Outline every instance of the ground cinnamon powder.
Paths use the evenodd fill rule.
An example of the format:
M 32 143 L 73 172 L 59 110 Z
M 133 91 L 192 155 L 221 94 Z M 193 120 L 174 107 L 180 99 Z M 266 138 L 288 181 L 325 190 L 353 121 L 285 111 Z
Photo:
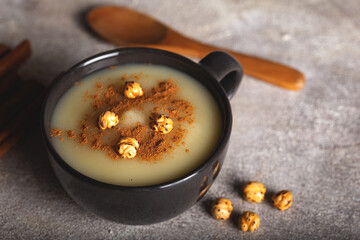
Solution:
M 66 132 L 66 136 L 69 138 L 75 138 L 76 137 L 76 133 L 75 135 L 74 130 L 69 130 L 67 131 Z
M 140 146 L 136 157 L 142 160 L 151 161 L 156 161 L 162 154 L 170 152 L 174 150 L 176 145 L 184 144 L 184 137 L 187 132 L 183 126 L 185 123 L 190 124 L 194 122 L 193 113 L 193 107 L 191 103 L 183 99 L 177 95 L 178 88 L 171 79 L 165 81 L 161 81 L 149 91 L 145 91 L 143 96 L 133 99 L 126 98 L 123 94 L 123 86 L 119 88 L 112 84 L 105 86 L 99 82 L 95 83 L 95 93 L 90 95 L 88 90 L 84 96 L 84 102 L 90 100 L 93 112 L 86 115 L 79 124 L 79 129 L 66 130 L 66 137 L 72 139 L 82 145 L 88 145 L 92 149 L 106 152 L 111 159 L 116 160 L 120 158 L 116 151 L 115 146 L 121 137 L 133 137 L 139 142 Z M 125 112 L 131 109 L 137 109 L 141 110 L 144 103 L 151 103 L 155 106 L 149 116 L 150 119 L 154 118 L 160 111 L 166 113 L 174 122 L 174 129 L 168 134 L 163 134 L 153 131 L 149 125 L 145 125 L 138 123 L 131 127 L 125 128 L 115 127 L 111 129 L 103 130 L 99 129 L 97 122 L 97 118 L 104 110 L 109 110 L 118 115 L 120 120 Z M 140 79 L 144 74 L 139 74 L 123 75 L 121 79 L 125 81 L 130 77 L 136 80 Z M 49 132 L 52 137 L 62 136 L 63 130 L 54 128 Z M 187 148 L 185 152 L 190 152 Z
M 50 131 L 50 137 L 57 137 L 62 136 L 63 133 L 62 132 L 59 128 L 52 128 Z

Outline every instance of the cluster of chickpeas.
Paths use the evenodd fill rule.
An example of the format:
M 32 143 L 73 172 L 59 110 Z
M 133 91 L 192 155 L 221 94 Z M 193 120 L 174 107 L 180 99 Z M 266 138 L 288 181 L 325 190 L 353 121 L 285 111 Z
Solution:
M 245 185 L 243 191 L 243 195 L 246 200 L 252 203 L 259 203 L 264 200 L 266 191 L 266 187 L 262 183 L 258 182 L 250 182 Z M 229 199 L 223 198 L 219 198 L 212 204 L 211 214 L 215 219 L 223 221 L 229 219 L 233 208 L 233 204 Z M 260 220 L 259 216 L 255 212 L 247 211 L 240 215 L 238 222 L 238 227 L 243 231 L 248 231 L 252 232 L 258 229 L 260 224 Z M 274 207 L 282 211 L 287 210 L 291 206 L 293 201 L 293 197 L 291 192 L 287 190 L 283 190 L 273 195 L 271 199 Z
M 133 158 L 137 155 L 137 151 L 140 146 L 138 142 L 135 138 L 129 137 L 121 138 L 116 146 L 116 148 L 119 154 L 122 158 Z M 166 134 L 170 132 L 173 128 L 173 123 L 172 119 L 165 115 L 160 114 L 151 124 L 151 127 L 153 130 L 162 134 Z M 103 130 L 114 127 L 119 123 L 119 118 L 114 112 L 110 111 L 105 111 L 99 115 L 98 120 L 98 124 L 99 128 Z M 125 83 L 124 94 L 125 97 L 132 99 L 143 96 L 144 92 L 140 84 L 132 81 Z

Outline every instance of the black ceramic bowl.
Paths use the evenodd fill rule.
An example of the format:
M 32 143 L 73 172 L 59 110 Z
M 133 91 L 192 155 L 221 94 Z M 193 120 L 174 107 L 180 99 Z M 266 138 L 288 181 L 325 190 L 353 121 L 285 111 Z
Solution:
M 159 222 L 176 216 L 188 209 L 203 197 L 215 179 L 223 163 L 227 151 L 232 125 L 232 114 L 229 100 L 239 86 L 243 73 L 241 66 L 233 57 L 223 52 L 212 52 L 198 63 L 176 54 L 161 50 L 146 48 L 121 48 L 96 55 L 78 63 L 58 78 L 49 91 L 42 110 L 42 132 L 50 161 L 56 175 L 63 187 L 73 200 L 86 209 L 105 219 L 127 224 L 149 224 Z M 186 73 L 203 84 L 212 94 L 219 106 L 222 120 L 222 132 L 217 145 L 210 156 L 198 167 L 180 178 L 171 181 L 156 185 L 140 187 L 131 187 L 112 185 L 94 180 L 80 173 L 68 165 L 60 156 L 52 145 L 49 134 L 51 118 L 55 107 L 62 95 L 78 81 L 94 72 L 108 67 L 112 65 L 130 64 L 132 63 L 148 63 L 167 66 Z

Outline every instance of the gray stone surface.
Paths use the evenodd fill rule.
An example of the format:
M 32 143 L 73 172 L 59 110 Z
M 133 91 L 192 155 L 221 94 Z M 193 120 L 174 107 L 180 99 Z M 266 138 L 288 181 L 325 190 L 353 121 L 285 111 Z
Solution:
M 297 67 L 305 73 L 307 80 L 305 88 L 298 92 L 286 91 L 246 76 L 237 94 L 232 100 L 234 122 L 231 144 L 225 164 L 217 180 L 202 201 L 180 216 L 162 223 L 148 226 L 129 226 L 105 221 L 81 209 L 67 196 L 56 179 L 47 161 L 47 157 L 42 145 L 39 129 L 35 129 L 0 160 L 0 239 L 358 239 L 360 235 L 360 64 L 360 4 L 358 0 L 255 1 L 249 0 L 159 1 L 109 1 L 105 2 L 128 6 L 150 14 L 178 30 L 196 39 L 282 62 Z M 80 20 L 83 11 L 102 1 L 80 1 L 0 0 L 0 41 L 13 46 L 26 37 L 32 41 L 34 53 L 31 59 L 21 70 L 21 75 L 27 79 L 33 78 L 47 85 L 60 72 L 86 57 L 115 47 L 89 34 Z M 269 193 L 285 189 L 291 190 L 294 195 L 294 204 L 288 211 L 282 212 L 275 209 L 266 201 L 260 204 L 251 204 L 243 200 L 240 195 L 241 186 L 248 180 L 258 180 L 266 185 Z M 213 220 L 209 214 L 209 202 L 220 196 L 233 200 L 235 208 L 232 220 L 221 222 Z M 251 233 L 241 233 L 236 226 L 236 219 L 239 213 L 248 210 L 257 212 L 262 220 L 258 231 Z

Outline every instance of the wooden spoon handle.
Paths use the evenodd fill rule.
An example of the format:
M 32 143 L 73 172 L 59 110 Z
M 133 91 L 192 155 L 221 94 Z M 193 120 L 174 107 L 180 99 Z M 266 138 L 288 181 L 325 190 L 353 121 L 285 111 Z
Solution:
M 253 56 L 247 55 L 226 49 L 202 43 L 192 39 L 183 36 L 175 32 L 172 31 L 168 33 L 167 39 L 160 44 L 146 46 L 150 47 L 162 49 L 174 52 L 179 54 L 202 58 L 212 51 L 217 50 L 225 51 L 231 54 L 242 64 L 245 74 L 249 75 L 274 85 L 290 90 L 298 90 L 302 89 L 305 83 L 304 75 L 299 71 L 293 68 L 280 63 L 278 63 L 268 60 Z
M 245 74 L 249 75 L 267 82 L 274 85 L 287 89 L 292 90 L 298 90 L 302 89 L 305 84 L 305 79 L 303 73 L 293 68 L 280 63 L 275 62 L 257 57 L 243 54 L 227 50 L 225 50 L 234 56 L 242 65 L 244 69 Z

